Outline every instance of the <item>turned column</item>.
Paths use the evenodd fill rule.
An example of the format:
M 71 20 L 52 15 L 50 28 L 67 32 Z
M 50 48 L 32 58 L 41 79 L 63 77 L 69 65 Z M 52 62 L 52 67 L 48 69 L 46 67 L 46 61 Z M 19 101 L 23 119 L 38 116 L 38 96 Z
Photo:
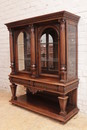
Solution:
M 35 54 L 35 39 L 34 28 L 32 24 L 31 29 L 31 71 L 33 79 L 35 76 L 36 78 L 36 67 Z
M 61 49 L 60 54 L 61 59 L 60 62 L 61 62 L 60 69 L 60 77 L 62 82 L 64 82 L 66 79 L 66 55 L 65 48 L 66 50 L 65 43 L 65 20 L 63 19 L 61 19 L 60 24 L 60 49 L 61 47 L 60 51 Z
M 64 96 L 62 97 L 58 97 L 60 108 L 60 115 L 65 116 L 67 114 L 66 109 L 67 104 L 68 96 Z
M 11 74 L 14 74 L 15 72 L 14 59 L 14 51 L 13 38 L 13 34 L 12 30 L 9 30 L 9 34 L 10 44 L 10 64 L 11 70 Z
M 15 100 L 17 99 L 16 95 L 16 91 L 17 85 L 13 83 L 10 85 L 10 86 L 12 94 L 12 98 L 10 99 Z

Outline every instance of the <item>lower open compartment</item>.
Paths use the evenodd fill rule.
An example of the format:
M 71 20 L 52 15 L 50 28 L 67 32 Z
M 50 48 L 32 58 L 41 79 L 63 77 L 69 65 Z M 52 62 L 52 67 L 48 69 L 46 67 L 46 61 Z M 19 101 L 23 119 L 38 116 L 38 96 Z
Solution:
M 60 121 L 64 123 L 66 122 L 73 116 L 78 112 L 78 108 L 71 105 L 72 104 L 67 103 L 66 112 L 68 113 L 64 116 L 60 115 L 60 108 L 57 98 L 54 98 L 55 96 L 51 98 L 47 98 L 47 96 L 45 95 L 36 94 L 32 95 L 31 93 L 29 94 L 25 94 L 21 96 L 17 97 L 16 101 L 15 99 L 14 101 L 13 99 L 9 101 L 13 104 L 27 109 L 38 113 L 52 118 Z

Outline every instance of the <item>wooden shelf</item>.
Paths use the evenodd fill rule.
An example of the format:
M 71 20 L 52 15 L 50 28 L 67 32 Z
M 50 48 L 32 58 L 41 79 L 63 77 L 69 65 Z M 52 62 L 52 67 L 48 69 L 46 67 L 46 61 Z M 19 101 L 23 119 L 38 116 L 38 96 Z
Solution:
M 52 118 L 63 122 L 64 123 L 66 122 L 78 112 L 78 108 L 76 108 L 69 104 L 66 109 L 67 113 L 68 114 L 64 117 L 60 115 L 59 116 L 60 109 L 58 103 L 55 101 L 51 101 L 48 99 L 42 96 L 43 97 L 36 95 L 31 95 L 31 94 L 27 96 L 26 94 L 24 95 L 23 95 L 17 98 L 17 100 L 10 100 L 11 103 L 18 106 L 22 107 L 35 112 L 41 114 Z

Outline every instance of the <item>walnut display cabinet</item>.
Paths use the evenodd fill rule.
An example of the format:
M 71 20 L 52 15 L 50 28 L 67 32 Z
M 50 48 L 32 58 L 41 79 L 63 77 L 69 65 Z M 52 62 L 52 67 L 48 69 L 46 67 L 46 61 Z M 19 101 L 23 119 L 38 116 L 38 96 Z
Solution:
M 78 112 L 77 101 L 78 78 L 78 22 L 80 17 L 66 11 L 60 11 L 62 12 L 58 12 L 31 18 L 18 21 L 5 24 L 8 27 L 10 40 L 10 50 L 11 72 L 9 76 L 9 79 L 11 84 L 10 86 L 12 94 L 12 97 L 10 101 L 13 104 L 27 109 L 38 113 L 55 119 L 65 123 L 66 122 Z M 16 90 L 18 84 L 18 87 L 24 86 L 26 90 L 24 95 L 18 96 L 16 94 Z

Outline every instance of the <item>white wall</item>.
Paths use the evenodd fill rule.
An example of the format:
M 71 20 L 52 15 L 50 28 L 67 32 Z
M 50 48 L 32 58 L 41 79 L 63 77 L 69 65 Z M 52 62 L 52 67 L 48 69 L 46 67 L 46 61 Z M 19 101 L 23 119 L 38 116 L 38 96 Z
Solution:
M 78 57 L 79 59 L 78 63 L 79 63 L 78 69 L 80 82 L 79 84 L 78 99 L 78 105 L 81 111 L 82 111 L 85 113 L 87 113 L 87 1 L 85 0 L 72 0 L 74 1 L 68 0 L 35 0 L 0 0 L 0 88 L 7 89 L 9 90 L 9 84 L 8 75 L 10 72 L 9 65 L 10 67 L 9 44 L 9 36 L 8 31 L 5 25 L 3 24 L 10 22 L 36 16 L 53 12 L 55 12 L 63 10 L 69 11 L 78 15 L 81 16 L 78 27 L 78 37 L 79 49 L 79 53 Z

